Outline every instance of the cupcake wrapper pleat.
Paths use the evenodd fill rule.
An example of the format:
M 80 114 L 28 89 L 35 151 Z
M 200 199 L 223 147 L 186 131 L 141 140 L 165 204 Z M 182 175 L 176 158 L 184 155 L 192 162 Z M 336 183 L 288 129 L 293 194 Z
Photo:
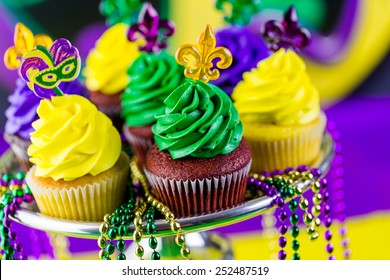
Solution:
M 31 178 L 34 167 L 26 175 L 27 183 L 33 193 L 39 209 L 42 214 L 62 219 L 88 221 L 102 221 L 105 214 L 114 212 L 116 208 L 123 200 L 126 188 L 128 174 L 127 170 L 115 174 L 109 178 L 107 177 L 97 182 L 81 186 L 73 186 L 69 188 L 54 189 L 49 187 L 37 186 Z
M 152 187 L 154 193 L 159 200 L 165 205 L 178 217 L 185 217 L 209 213 L 235 206 L 244 201 L 247 178 L 251 163 L 250 161 L 246 166 L 239 170 L 222 176 L 203 179 L 189 180 L 179 180 L 164 178 L 157 176 L 145 169 L 145 173 Z

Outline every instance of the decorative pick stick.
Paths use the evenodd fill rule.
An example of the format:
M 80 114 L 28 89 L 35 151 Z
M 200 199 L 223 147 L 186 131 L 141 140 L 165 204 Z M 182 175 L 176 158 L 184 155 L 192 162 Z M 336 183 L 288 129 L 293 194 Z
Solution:
M 23 57 L 23 61 L 20 68 L 20 75 L 26 82 L 29 87 L 38 97 L 50 99 L 51 97 L 56 95 L 59 96 L 63 95 L 62 91 L 58 88 L 59 82 L 68 82 L 76 79 L 80 71 L 80 57 L 77 48 L 73 47 L 69 41 L 65 39 L 57 39 L 51 46 L 49 50 L 42 46 L 37 46 L 37 49 L 27 52 Z
M 133 25 L 129 28 L 127 36 L 130 41 L 136 41 L 140 38 L 135 34 L 139 34 L 146 42 L 144 46 L 140 46 L 139 50 L 147 52 L 158 52 L 162 49 L 167 47 L 166 39 L 174 34 L 175 29 L 173 23 L 169 21 L 165 20 L 160 20 L 159 16 L 157 12 L 150 3 L 145 3 L 140 13 L 139 19 L 139 23 Z
M 231 53 L 226 47 L 216 47 L 216 39 L 213 31 L 210 25 L 207 25 L 204 31 L 197 37 L 196 45 L 192 44 L 185 44 L 179 47 L 175 56 L 178 63 L 186 67 L 184 72 L 185 76 L 194 80 L 200 80 L 207 83 L 210 80 L 214 80 L 218 78 L 220 74 L 219 70 L 217 68 L 224 69 L 229 67 L 232 63 L 233 58 Z M 216 68 L 211 70 L 214 65 L 213 60 L 218 58 L 220 59 L 216 64 Z
M 268 48 L 273 51 L 279 50 L 280 48 L 291 49 L 298 53 L 302 49 L 309 45 L 311 38 L 310 32 L 306 29 L 299 26 L 299 22 L 297 14 L 294 6 L 291 6 L 288 11 L 284 14 L 284 18 L 282 22 L 280 22 L 273 20 L 266 22 L 264 26 L 263 36 L 268 42 Z
M 216 0 L 216 8 L 224 12 L 225 13 L 224 20 L 228 23 L 234 25 L 238 25 L 243 26 L 249 24 L 254 14 L 258 13 L 261 9 L 262 5 L 260 0 Z
M 40 46 L 48 47 L 53 43 L 52 39 L 48 35 L 44 34 L 39 34 L 35 36 L 34 35 L 31 30 L 21 23 L 20 22 L 15 25 L 14 38 L 14 45 L 7 49 L 4 55 L 4 62 L 6 67 L 11 70 L 15 70 L 19 68 L 21 61 L 22 56 L 27 52 L 35 49 L 37 45 L 42 45 Z

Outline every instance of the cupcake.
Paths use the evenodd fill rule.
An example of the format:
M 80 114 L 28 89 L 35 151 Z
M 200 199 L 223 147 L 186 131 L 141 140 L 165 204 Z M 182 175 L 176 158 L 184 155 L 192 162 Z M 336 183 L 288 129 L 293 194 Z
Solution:
M 319 93 L 307 74 L 305 63 L 296 53 L 310 42 L 310 33 L 305 29 L 299 26 L 298 19 L 294 6 L 287 10 L 281 23 L 274 20 L 266 22 L 263 33 L 268 42 L 269 48 L 275 52 L 268 58 L 258 63 L 257 68 L 243 74 L 243 79 L 233 91 L 232 97 L 242 120 L 244 128 L 244 134 L 254 154 L 252 166 L 252 171 L 256 172 L 263 171 L 269 171 L 302 165 L 312 165 L 319 158 L 322 139 L 327 119 L 320 109 Z
M 86 60 L 86 64 L 83 73 L 85 77 L 85 84 L 90 93 L 90 100 L 104 113 L 111 119 L 116 127 L 120 130 L 124 121 L 120 118 L 121 108 L 121 102 L 120 95 L 124 90 L 129 81 L 127 70 L 134 60 L 139 56 L 138 43 L 128 41 L 126 37 L 126 33 L 129 26 L 124 23 L 117 23 L 108 29 L 99 39 L 96 43 L 95 48 L 91 50 Z
M 31 143 L 30 138 L 30 134 L 33 130 L 32 123 L 39 118 L 36 112 L 38 106 L 41 99 L 35 95 L 33 91 L 29 88 L 23 79 L 19 78 L 16 82 L 16 87 L 14 93 L 7 98 L 11 105 L 5 112 L 7 120 L 5 126 L 4 138 L 11 147 L 17 158 L 20 166 L 23 171 L 27 171 L 31 166 L 27 152 L 27 148 Z M 86 94 L 85 88 L 81 85 L 79 81 L 76 80 L 68 83 L 61 83 L 59 87 L 65 93 L 71 94 L 69 93 L 85 96 Z
M 183 72 L 184 69 L 176 63 L 174 57 L 161 50 L 167 46 L 162 42 L 158 42 L 158 37 L 152 38 L 153 36 L 143 33 L 147 42 L 145 46 L 141 46 L 142 54 L 136 59 L 128 70 L 129 81 L 124 92 L 121 97 L 122 101 L 122 113 L 121 115 L 124 120 L 123 133 L 137 158 L 140 167 L 143 166 L 146 154 L 148 150 L 154 142 L 151 127 L 156 123 L 155 114 L 160 115 L 164 112 L 165 106 L 163 102 L 170 93 L 182 83 L 184 79 Z M 158 14 L 150 4 L 145 4 L 140 15 L 140 23 L 132 26 L 129 30 L 129 40 L 136 40 L 135 34 L 141 32 L 140 25 L 145 23 L 146 18 L 158 18 Z M 171 28 L 170 35 L 172 35 L 174 30 L 172 23 L 165 21 L 160 21 Z M 155 32 L 151 29 L 150 32 Z
M 30 144 L 30 134 L 33 130 L 31 123 L 39 118 L 36 113 L 40 100 L 28 86 L 24 80 L 20 78 L 16 82 L 16 86 L 15 90 L 8 98 L 10 105 L 5 114 L 7 119 L 5 127 L 4 138 L 13 151 L 18 161 L 22 171 L 27 171 L 31 166 L 27 153 L 27 149 Z M 14 38 L 14 45 L 7 49 L 4 55 L 4 64 L 10 70 L 17 70 L 21 63 L 22 56 L 27 52 L 32 50 L 38 46 L 48 47 L 52 44 L 52 40 L 48 35 L 42 34 L 34 35 L 28 27 L 19 22 L 15 25 Z M 62 83 L 59 87 L 63 92 L 81 95 L 85 95 L 86 91 L 77 80 L 67 83 Z
M 185 75 L 196 80 L 186 79 L 184 83 L 175 89 L 164 101 L 165 107 L 164 113 L 156 116 L 157 123 L 152 127 L 156 142 L 147 153 L 144 170 L 154 194 L 163 204 L 167 205 L 176 216 L 183 217 L 204 214 L 235 206 L 243 201 L 246 188 L 246 182 L 251 162 L 251 154 L 248 144 L 242 138 L 242 125 L 236 110 L 227 94 L 216 86 L 196 79 L 213 78 L 217 77 L 217 68 L 212 72 L 200 67 L 198 71 L 186 71 Z M 199 54 L 198 59 L 208 58 L 207 50 L 212 53 L 216 50 L 221 61 L 226 61 L 224 67 L 228 66 L 232 60 L 227 57 L 231 55 L 228 50 L 220 48 L 215 49 L 215 37 L 209 25 L 198 39 L 197 47 Z M 189 60 L 187 50 L 193 46 L 183 45 L 176 54 L 177 62 L 190 66 L 185 62 Z M 201 49 L 201 41 L 214 42 L 214 45 L 210 44 L 210 49 Z M 201 66 L 210 67 L 206 61 L 198 61 Z
M 215 36 L 219 46 L 223 46 L 230 50 L 234 58 L 232 64 L 229 68 L 221 70 L 220 77 L 216 80 L 210 82 L 216 85 L 226 92 L 230 96 L 232 93 L 233 89 L 242 79 L 243 73 L 251 70 L 256 67 L 257 63 L 261 60 L 269 56 L 270 52 L 260 34 L 256 34 L 246 26 L 252 20 L 252 15 L 260 11 L 260 1 L 256 2 L 243 4 L 244 3 L 234 3 L 232 8 L 235 12 L 231 16 L 225 15 L 224 20 L 231 25 L 225 27 L 216 32 Z M 224 10 L 222 4 L 217 1 L 216 4 L 217 9 Z M 245 12 L 240 10 L 245 8 Z
M 31 144 L 28 149 L 29 160 L 35 165 L 26 173 L 26 180 L 33 194 L 39 209 L 45 215 L 65 219 L 84 221 L 100 221 L 106 213 L 111 213 L 123 201 L 127 183 L 129 167 L 129 159 L 121 150 L 121 142 L 119 133 L 114 127 L 111 120 L 101 112 L 86 98 L 76 95 L 64 95 L 58 85 L 62 82 L 68 82 L 77 78 L 80 68 L 80 61 L 78 50 L 65 39 L 57 39 L 48 50 L 40 45 L 34 50 L 27 53 L 23 56 L 23 62 L 20 68 L 20 74 L 27 84 L 39 97 L 44 98 L 40 103 L 37 109 L 39 119 L 32 124 L 34 131 L 31 135 Z

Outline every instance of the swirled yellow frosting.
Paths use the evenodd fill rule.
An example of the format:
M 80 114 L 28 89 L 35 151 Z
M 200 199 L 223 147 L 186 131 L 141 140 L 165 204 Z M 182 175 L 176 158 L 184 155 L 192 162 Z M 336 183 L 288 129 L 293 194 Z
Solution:
M 96 175 L 111 168 L 119 158 L 121 149 L 121 142 L 119 134 L 112 124 L 111 120 L 98 110 L 90 101 L 83 97 L 75 95 L 53 96 L 51 100 L 42 100 L 39 105 L 37 111 L 39 119 L 32 124 L 35 131 L 31 134 L 31 139 L 32 143 L 27 150 L 30 157 L 30 161 L 36 165 L 35 175 L 38 177 L 50 177 L 55 180 L 63 179 L 67 181 L 73 180 L 81 177 L 87 174 Z
M 259 62 L 256 68 L 251 71 L 243 74 L 243 80 L 235 88 L 232 95 L 233 100 L 243 122 L 271 124 L 286 126 L 295 125 L 301 125 L 310 123 L 318 117 L 320 112 L 319 95 L 318 91 L 312 83 L 306 71 L 306 67 L 303 61 L 294 51 L 281 49 L 268 58 Z
M 123 23 L 118 23 L 108 29 L 100 38 L 96 43 L 95 48 L 91 50 L 86 60 L 86 65 L 83 72 L 87 89 L 94 92 L 99 92 L 108 95 L 113 95 L 119 93 L 124 90 L 129 81 L 127 70 L 131 64 L 140 54 L 138 50 L 139 42 L 130 42 L 126 36 L 128 25 Z

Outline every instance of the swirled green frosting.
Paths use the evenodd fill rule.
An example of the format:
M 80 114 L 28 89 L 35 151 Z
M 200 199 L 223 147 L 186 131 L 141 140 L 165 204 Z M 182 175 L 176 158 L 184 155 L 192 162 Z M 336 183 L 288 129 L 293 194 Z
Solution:
M 136 59 L 128 70 L 130 80 L 124 92 L 121 96 L 122 100 L 122 116 L 128 126 L 138 127 L 139 126 L 151 125 L 155 123 L 155 114 L 163 114 L 165 106 L 163 103 L 166 97 L 183 82 L 184 78 L 183 72 L 183 68 L 176 63 L 174 57 L 164 52 L 157 53 L 159 54 L 149 53 L 144 53 Z
M 227 154 L 233 151 L 239 144 L 241 140 L 243 128 L 236 109 L 226 93 L 216 86 L 199 81 L 195 81 L 188 79 L 166 98 L 164 102 L 166 106 L 165 113 L 156 116 L 157 123 L 152 128 L 155 138 L 156 143 L 160 150 L 167 150 L 171 155 L 173 159 L 189 156 L 200 158 L 210 158 L 220 154 Z

